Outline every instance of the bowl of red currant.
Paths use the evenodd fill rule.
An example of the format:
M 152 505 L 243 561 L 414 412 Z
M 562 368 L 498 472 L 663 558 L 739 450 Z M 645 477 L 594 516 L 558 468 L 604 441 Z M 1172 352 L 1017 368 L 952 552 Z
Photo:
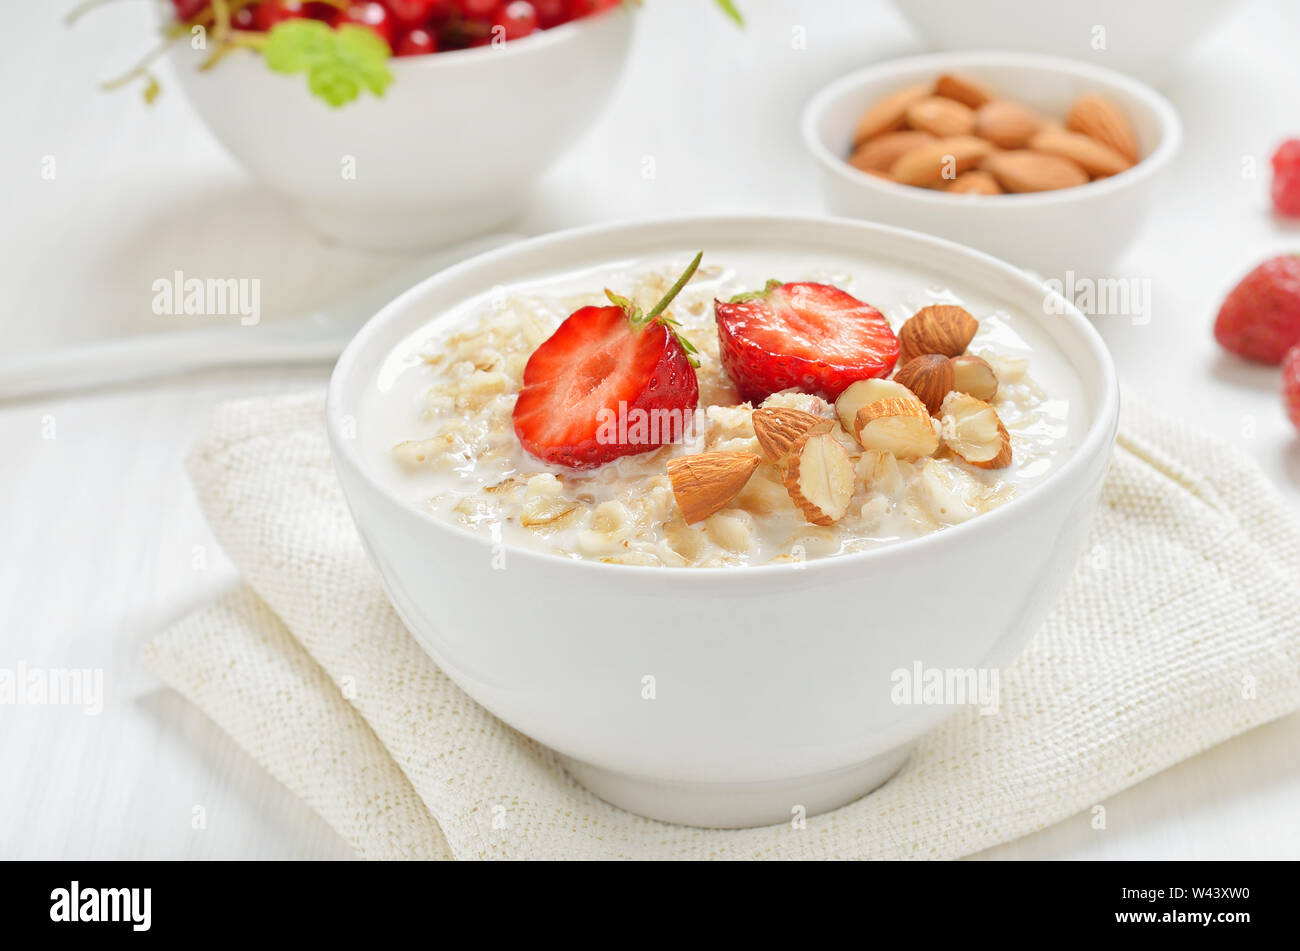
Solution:
M 636 10 L 617 0 L 173 0 L 166 7 L 164 29 L 176 83 L 209 129 L 258 182 L 283 195 L 302 219 L 330 240 L 362 247 L 389 248 L 434 247 L 498 228 L 519 212 L 538 177 L 593 124 L 616 85 L 630 48 Z M 146 99 L 158 95 L 159 85 L 146 70 L 134 71 L 145 79 Z

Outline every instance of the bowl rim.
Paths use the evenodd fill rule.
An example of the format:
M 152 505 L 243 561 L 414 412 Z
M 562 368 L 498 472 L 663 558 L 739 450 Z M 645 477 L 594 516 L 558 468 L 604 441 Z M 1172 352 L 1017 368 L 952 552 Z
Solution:
M 1086 355 L 1102 372 L 1092 419 L 1075 452 L 1040 482 L 993 510 L 944 529 L 867 550 L 779 564 L 706 567 L 679 567 L 615 564 L 584 558 L 571 558 L 506 542 L 510 558 L 550 565 L 567 565 L 570 572 L 595 572 L 598 579 L 641 576 L 668 577 L 679 583 L 712 585 L 722 576 L 757 579 L 794 574 L 804 577 L 862 567 L 880 560 L 922 554 L 936 545 L 958 545 L 972 531 L 991 532 L 1027 505 L 1037 503 L 1111 450 L 1119 417 L 1120 389 L 1115 365 L 1101 336 L 1073 302 L 1020 269 L 976 249 L 923 232 L 849 218 L 790 215 L 726 214 L 639 219 L 566 229 L 518 241 L 478 254 L 433 274 L 389 301 L 362 326 L 345 348 L 333 368 L 326 391 L 325 424 L 334 466 L 347 469 L 391 510 L 490 550 L 495 543 L 491 538 L 416 507 L 374 476 L 357 451 L 361 440 L 344 435 L 346 387 L 351 383 L 358 363 L 384 329 L 436 283 L 454 281 L 467 271 L 506 260 L 524 249 L 536 249 L 651 228 L 731 227 L 744 234 L 765 227 L 808 227 L 852 230 L 915 240 L 964 257 L 1010 282 L 1049 296 L 1054 302 L 1053 319 L 1065 319 L 1080 336 Z M 1072 352 L 1060 348 L 1067 360 Z
M 995 51 L 952 51 L 889 59 L 847 74 L 820 89 L 804 107 L 800 122 L 804 146 L 821 166 L 847 183 L 891 196 L 946 208 L 1030 208 L 1078 203 L 1137 186 L 1166 166 L 1181 149 L 1182 125 L 1174 106 L 1151 86 L 1116 71 L 1075 60 L 1043 54 Z M 1156 119 L 1161 135 L 1153 150 L 1132 167 L 1116 175 L 1071 188 L 1032 193 L 993 195 L 963 194 L 960 198 L 946 193 L 881 179 L 855 168 L 829 148 L 818 133 L 818 126 L 829 105 L 839 96 L 874 80 L 884 79 L 914 69 L 941 69 L 988 65 L 1032 69 L 1065 74 L 1125 92 L 1148 108 Z

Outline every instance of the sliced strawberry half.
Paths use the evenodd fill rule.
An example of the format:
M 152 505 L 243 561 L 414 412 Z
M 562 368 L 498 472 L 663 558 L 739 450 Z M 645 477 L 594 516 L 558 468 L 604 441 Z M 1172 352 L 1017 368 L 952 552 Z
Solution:
M 573 312 L 531 356 L 525 368 L 522 387 L 513 411 L 514 430 L 525 451 L 548 463 L 579 469 L 595 467 L 622 456 L 646 452 L 683 438 L 688 419 L 698 406 L 695 349 L 675 331 L 676 324 L 663 313 L 694 273 L 703 255 L 699 254 L 655 308 L 644 314 L 629 300 L 606 289 L 613 306 L 588 306 Z
M 763 291 L 739 295 L 727 302 L 715 301 L 722 364 L 737 386 L 742 399 L 756 403 L 775 392 L 792 388 L 833 400 L 850 384 L 861 379 L 886 376 L 899 356 L 899 342 L 882 313 L 835 286 L 815 283 L 782 283 L 770 280 Z

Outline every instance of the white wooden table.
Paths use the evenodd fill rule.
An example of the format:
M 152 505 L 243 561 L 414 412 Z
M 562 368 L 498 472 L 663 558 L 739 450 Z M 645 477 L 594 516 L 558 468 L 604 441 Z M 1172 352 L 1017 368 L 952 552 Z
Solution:
M 106 707 L 98 718 L 67 707 L 0 707 L 0 857 L 348 857 L 349 851 L 331 831 L 193 708 L 141 671 L 137 654 L 151 634 L 231 584 L 234 574 L 203 523 L 182 473 L 181 456 L 203 415 L 223 399 L 319 385 L 326 368 L 213 373 L 56 399 L 0 405 L 0 665 L 104 668 Z M 96 13 L 72 33 L 61 29 L 62 2 L 13 5 L 0 37 L 0 316 L 5 354 L 153 329 L 184 332 L 196 318 L 160 318 L 151 313 L 151 282 L 178 269 L 197 275 L 260 277 L 266 319 L 304 309 L 396 270 L 403 260 L 324 246 L 288 219 L 273 197 L 248 181 L 199 125 L 173 87 L 149 110 L 131 93 L 97 94 L 94 82 L 130 65 L 151 42 L 147 4 L 120 4 Z M 743 0 L 751 25 L 742 35 L 702 3 L 647 0 L 629 72 L 599 126 L 542 184 L 520 228 L 528 232 L 637 216 L 739 211 L 821 212 L 795 126 L 801 106 L 826 81 L 873 60 L 920 50 L 918 41 L 883 2 Z M 1300 87 L 1300 8 L 1281 0 L 1244 3 L 1166 88 L 1187 125 L 1185 150 L 1170 174 L 1161 209 L 1123 273 L 1151 280 L 1155 315 L 1145 326 L 1112 317 L 1098 320 L 1127 380 L 1140 383 L 1151 401 L 1235 441 L 1300 505 L 1300 446 L 1279 409 L 1275 373 L 1244 368 L 1219 356 L 1208 330 L 1225 289 L 1266 254 L 1300 246 L 1300 226 L 1277 223 L 1268 213 L 1265 168 L 1274 143 L 1300 131 L 1294 91 Z M 1300 716 L 1290 716 L 1188 761 L 1108 802 L 1109 829 L 1096 833 L 1083 816 L 987 853 L 988 857 L 1300 857 Z M 207 829 L 190 828 L 195 805 L 206 809 Z M 806 30 L 807 50 L 791 48 L 795 26 Z M 1261 178 L 1243 177 L 1243 162 L 1253 155 Z M 643 178 L 646 157 L 653 158 L 655 177 Z

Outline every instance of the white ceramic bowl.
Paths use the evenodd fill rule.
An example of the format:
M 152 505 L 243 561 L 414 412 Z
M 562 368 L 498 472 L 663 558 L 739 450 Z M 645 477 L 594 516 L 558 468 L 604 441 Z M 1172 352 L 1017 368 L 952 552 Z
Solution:
M 1118 385 L 1109 355 L 1087 319 L 1061 299 L 1061 316 L 1044 317 L 1044 291 L 1026 274 L 984 255 L 922 234 L 845 220 L 736 217 L 625 224 L 558 233 L 487 253 L 434 276 L 391 303 L 363 328 L 341 357 L 330 381 L 326 422 L 339 478 L 364 543 L 400 616 L 430 655 L 466 692 L 502 720 L 562 754 L 572 774 L 602 798 L 641 814 L 696 825 L 739 826 L 788 821 L 796 805 L 813 814 L 851 801 L 887 779 L 904 762 L 912 743 L 953 708 L 893 703 L 890 675 L 919 661 L 934 668 L 995 668 L 1011 661 L 1056 599 L 1081 551 L 1110 456 L 1117 423 Z M 354 427 L 367 425 L 363 407 L 391 350 L 435 316 L 490 288 L 650 255 L 676 256 L 723 246 L 800 254 L 846 254 L 873 261 L 925 262 L 937 279 L 984 294 L 1040 326 L 1079 377 L 1086 427 L 1078 450 L 1041 483 L 998 509 L 947 530 L 878 550 L 785 565 L 714 569 L 656 568 L 614 565 L 510 548 L 504 571 L 494 568 L 492 540 L 417 509 L 374 477 L 376 462 L 362 457 Z M 656 700 L 642 698 L 646 676 L 655 678 Z
M 595 120 L 615 86 L 628 55 L 635 19 L 634 10 L 619 8 L 502 45 L 390 60 L 393 81 L 381 99 L 367 93 L 337 110 L 310 96 L 304 76 L 271 73 L 259 56 L 241 50 L 205 73 L 196 69 L 207 54 L 178 43 L 172 60 L 178 82 L 209 129 L 256 179 L 288 197 L 302 218 L 329 239 L 352 245 L 376 248 L 432 247 L 493 230 L 520 211 L 531 185 Z
M 1073 3 L 1048 2 L 1033 0 L 891 0 L 900 13 L 932 47 L 944 50 L 1001 49 L 1064 56 L 1115 69 L 1151 83 L 1163 83 L 1199 38 L 1236 5 L 1236 0 L 1091 0 Z
M 846 76 L 819 92 L 804 110 L 802 125 L 804 143 L 814 158 L 826 206 L 833 212 L 924 231 L 969 245 L 1049 277 L 1062 278 L 1068 270 L 1089 278 L 1105 275 L 1138 235 L 1155 193 L 1158 176 L 1178 152 L 1182 128 L 1174 108 L 1158 93 L 1120 74 L 1068 60 L 1027 54 L 981 52 L 936 54 L 884 62 Z M 891 92 L 947 71 L 958 71 L 982 81 L 1002 95 L 1025 102 L 1048 115 L 1063 118 L 1075 97 L 1086 92 L 1102 94 L 1117 103 L 1131 120 L 1138 138 L 1142 161 L 1121 174 L 1079 187 L 1041 193 L 991 196 L 956 195 L 898 184 L 862 172 L 847 163 L 856 122 L 867 107 Z

